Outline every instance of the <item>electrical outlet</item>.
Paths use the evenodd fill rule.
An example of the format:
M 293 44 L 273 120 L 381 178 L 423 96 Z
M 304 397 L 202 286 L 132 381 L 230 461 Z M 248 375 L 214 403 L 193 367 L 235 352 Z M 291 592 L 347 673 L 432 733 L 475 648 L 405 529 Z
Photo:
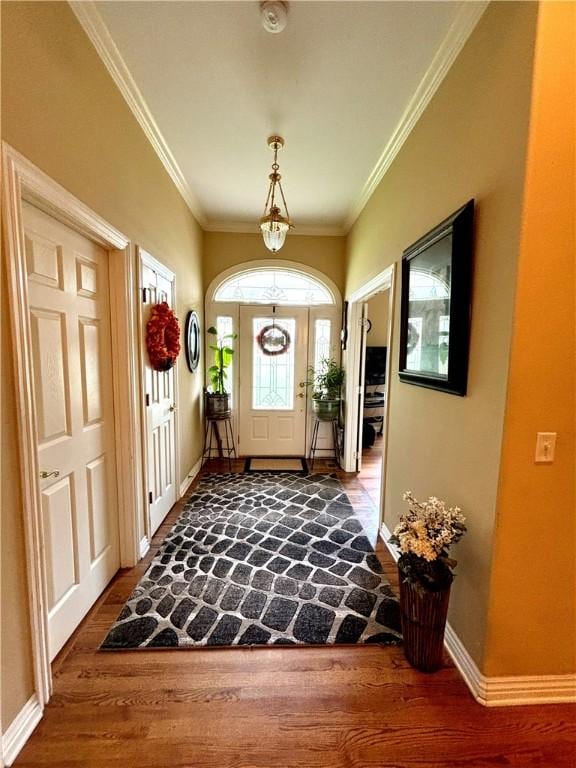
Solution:
M 555 449 L 557 433 L 553 432 L 539 432 L 537 435 L 535 457 L 535 463 L 552 463 L 554 460 Z

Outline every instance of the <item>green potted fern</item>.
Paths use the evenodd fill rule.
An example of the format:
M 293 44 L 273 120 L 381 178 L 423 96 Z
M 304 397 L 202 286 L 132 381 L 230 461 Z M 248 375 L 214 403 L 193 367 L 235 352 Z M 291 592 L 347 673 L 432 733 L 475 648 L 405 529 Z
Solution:
M 235 333 L 219 336 L 217 329 L 213 326 L 208 329 L 207 333 L 215 337 L 215 344 L 210 344 L 209 348 L 213 351 L 214 363 L 208 370 L 208 374 L 210 381 L 211 391 L 206 393 L 206 414 L 208 418 L 222 418 L 230 414 L 229 394 L 226 389 L 227 371 L 233 359 L 234 351 L 229 343 L 237 337 Z
M 319 370 L 315 370 L 312 366 L 308 368 L 308 379 L 307 384 L 313 389 L 311 394 L 313 412 L 320 421 L 333 421 L 339 417 L 342 394 L 342 388 L 345 378 L 345 371 L 335 360 L 326 358 L 321 361 Z

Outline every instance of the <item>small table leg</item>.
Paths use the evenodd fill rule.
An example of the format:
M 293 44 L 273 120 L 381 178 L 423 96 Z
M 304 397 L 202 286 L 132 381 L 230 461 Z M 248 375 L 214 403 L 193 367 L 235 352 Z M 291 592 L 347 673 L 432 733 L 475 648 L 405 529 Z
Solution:
M 311 459 L 311 464 L 310 469 L 313 470 L 314 466 L 316 450 L 317 450 L 317 440 L 320 420 L 315 419 L 313 429 L 311 444 L 311 453 L 310 451 Z
M 338 423 L 335 419 L 332 423 L 333 441 L 334 458 L 337 465 L 339 465 L 339 456 L 338 433 Z

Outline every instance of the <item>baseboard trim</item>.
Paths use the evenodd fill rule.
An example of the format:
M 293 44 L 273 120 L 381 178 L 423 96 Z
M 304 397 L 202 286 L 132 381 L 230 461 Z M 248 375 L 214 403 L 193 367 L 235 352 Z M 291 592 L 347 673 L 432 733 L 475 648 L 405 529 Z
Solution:
M 2 740 L 2 750 L 4 762 L 6 766 L 11 766 L 15 760 L 41 719 L 43 712 L 36 694 L 33 694 L 20 711 L 3 735 Z
M 487 706 L 488 704 L 487 696 L 486 679 L 482 674 L 476 664 L 458 636 L 449 623 L 447 623 L 445 632 L 444 645 L 453 662 L 476 701 L 481 704 Z
M 392 533 L 383 520 L 380 527 L 380 534 L 389 552 L 395 561 L 396 563 L 399 558 L 399 554 L 397 550 L 394 546 L 389 543 L 389 540 L 392 535 Z
M 202 462 L 201 457 L 193 466 L 188 473 L 185 479 L 180 485 L 179 492 L 179 498 L 181 499 L 189 489 L 192 483 L 201 470 Z
M 482 674 L 459 637 L 449 623 L 446 627 L 444 643 L 447 651 L 467 686 L 477 702 L 487 707 L 543 704 L 576 703 L 576 674 L 558 675 L 490 677 Z M 392 533 L 383 521 L 380 528 L 380 534 L 396 563 L 399 557 L 397 549 L 388 542 Z
M 148 552 L 150 548 L 150 541 L 146 535 L 140 541 L 139 545 L 139 549 L 140 559 L 142 559 Z
M 485 678 L 485 706 L 508 706 L 542 704 L 563 704 L 576 703 L 576 674 L 569 674 L 565 675 L 526 676 L 514 677 L 491 677 Z

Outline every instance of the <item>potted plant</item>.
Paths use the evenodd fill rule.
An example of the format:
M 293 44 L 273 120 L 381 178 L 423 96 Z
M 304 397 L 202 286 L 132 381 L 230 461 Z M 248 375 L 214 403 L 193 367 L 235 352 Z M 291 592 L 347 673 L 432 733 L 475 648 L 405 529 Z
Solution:
M 338 418 L 340 410 L 341 392 L 345 377 L 345 371 L 335 360 L 325 358 L 321 362 L 319 371 L 315 371 L 311 365 L 308 369 L 308 379 L 307 384 L 312 387 L 312 402 L 313 412 L 320 421 L 332 421 Z
M 229 394 L 226 390 L 227 369 L 232 361 L 234 350 L 228 343 L 237 337 L 236 333 L 219 336 L 216 328 L 213 326 L 207 329 L 207 333 L 215 336 L 215 343 L 208 346 L 214 354 L 214 364 L 208 370 L 212 392 L 206 392 L 206 417 L 224 417 L 230 413 Z
M 424 672 L 434 672 L 442 666 L 443 644 L 449 597 L 456 561 L 449 557 L 449 547 L 463 536 L 466 530 L 465 519 L 459 507 L 447 507 L 445 502 L 432 496 L 420 503 L 409 491 L 402 496 L 408 505 L 408 512 L 402 515 L 389 541 L 401 550 L 398 565 L 399 574 L 401 619 L 405 654 L 411 665 Z

